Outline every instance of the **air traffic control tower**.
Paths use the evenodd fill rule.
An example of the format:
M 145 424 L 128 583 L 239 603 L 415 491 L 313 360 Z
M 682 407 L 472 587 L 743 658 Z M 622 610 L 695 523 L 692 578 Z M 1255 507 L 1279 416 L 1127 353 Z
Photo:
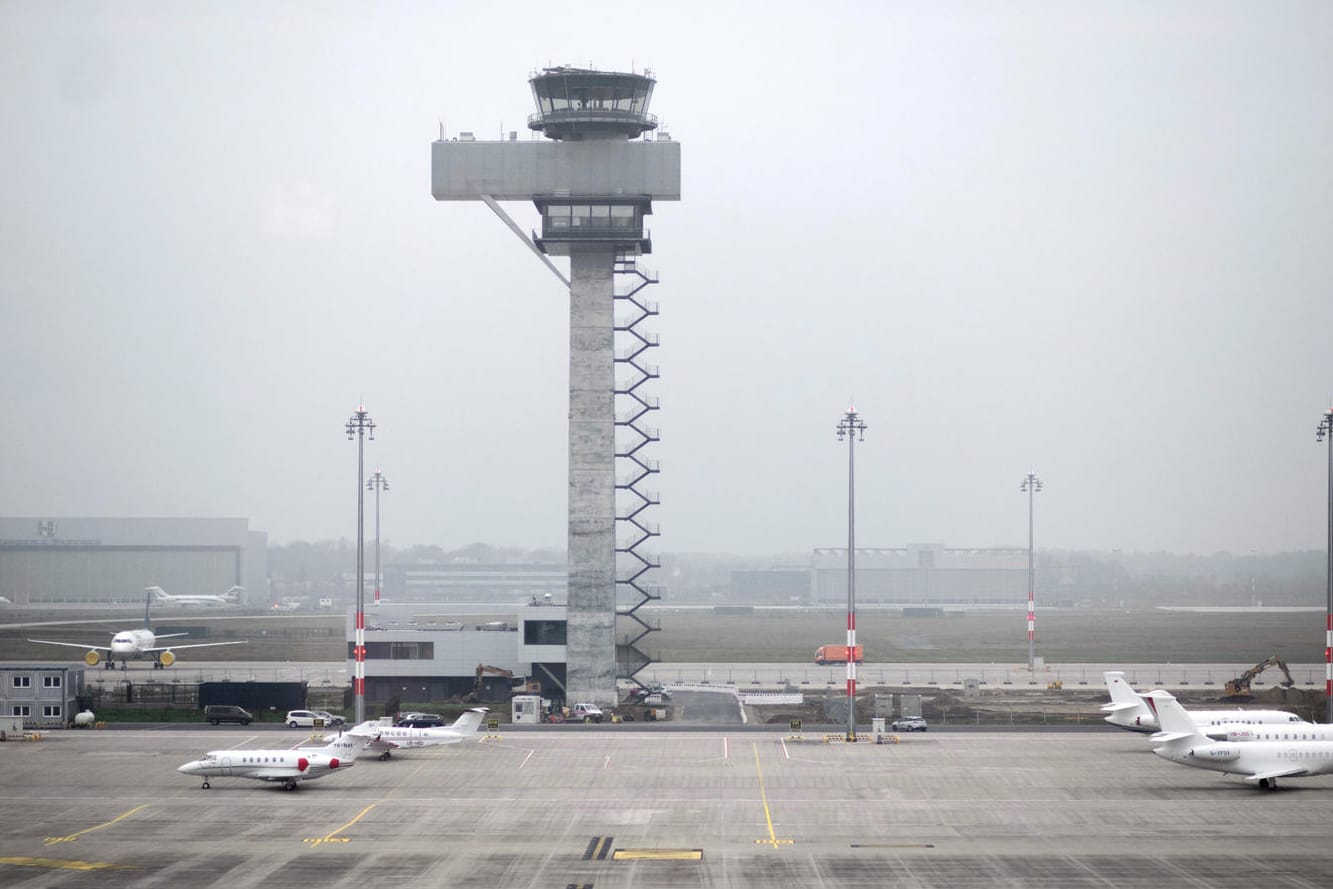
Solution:
M 659 469 L 646 455 L 658 434 L 644 422 L 659 406 L 644 390 L 657 376 L 657 369 L 643 360 L 658 341 L 643 325 L 658 313 L 639 293 L 656 278 L 638 267 L 638 256 L 651 251 L 651 237 L 644 224 L 655 200 L 680 200 L 680 145 L 658 130 L 657 120 L 648 110 L 655 82 L 651 72 L 623 73 L 561 67 L 544 69 L 529 79 L 538 110 L 528 118 L 528 128 L 546 139 L 479 141 L 465 133 L 432 144 L 432 195 L 439 201 L 484 201 L 545 262 L 568 289 L 570 305 L 568 516 L 568 587 L 565 676 L 565 699 L 611 706 L 618 702 L 617 677 L 631 677 L 650 662 L 636 644 L 653 628 L 637 609 L 661 594 L 646 578 L 659 563 L 644 549 L 659 533 L 644 517 L 659 498 L 642 487 Z M 541 232 L 530 237 L 498 205 L 504 201 L 532 201 L 541 216 Z M 630 632 L 617 647 L 616 615 L 626 618 Z M 552 256 L 569 258 L 568 279 L 551 260 Z

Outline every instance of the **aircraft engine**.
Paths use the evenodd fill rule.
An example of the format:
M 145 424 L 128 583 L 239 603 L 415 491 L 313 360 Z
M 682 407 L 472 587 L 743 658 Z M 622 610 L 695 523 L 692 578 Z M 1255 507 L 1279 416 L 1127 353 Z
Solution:
M 169 667 L 173 665 L 176 659 L 174 655 L 171 651 L 165 651 L 160 653 L 159 660 L 163 667 Z
M 89 666 L 95 666 L 100 663 L 101 659 L 99 652 L 95 650 L 90 650 L 85 654 L 84 659 L 85 663 Z

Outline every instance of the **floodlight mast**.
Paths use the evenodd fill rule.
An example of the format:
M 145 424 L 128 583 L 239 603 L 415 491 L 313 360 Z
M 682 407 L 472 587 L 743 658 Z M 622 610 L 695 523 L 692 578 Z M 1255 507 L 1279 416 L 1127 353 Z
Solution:
M 1326 722 L 1333 723 L 1333 408 L 1330 408 L 1323 416 L 1317 428 L 1316 438 L 1317 442 L 1324 442 L 1327 438 L 1328 452 L 1328 527 L 1326 577 L 1327 590 L 1326 637 L 1325 653 L 1326 669 Z
M 1027 635 L 1028 639 L 1028 666 L 1030 674 L 1035 673 L 1035 619 L 1034 596 L 1035 581 L 1033 539 L 1033 500 L 1036 493 L 1042 490 L 1042 482 L 1030 471 L 1020 485 L 1020 491 L 1028 493 L 1029 497 L 1028 585 Z
M 847 691 L 848 725 L 845 740 L 854 743 L 857 739 L 855 728 L 856 677 L 855 596 L 855 518 L 854 475 L 854 442 L 859 439 L 863 441 L 866 426 L 860 419 L 854 407 L 850 407 L 844 415 L 837 428 L 838 441 L 846 438 L 848 446 L 848 561 L 847 668 Z
M 356 588 L 354 659 L 354 685 L 355 725 L 364 722 L 365 674 L 364 563 L 364 442 L 367 437 L 373 441 L 375 424 L 363 406 L 359 406 L 345 426 L 348 440 L 357 439 L 357 533 Z

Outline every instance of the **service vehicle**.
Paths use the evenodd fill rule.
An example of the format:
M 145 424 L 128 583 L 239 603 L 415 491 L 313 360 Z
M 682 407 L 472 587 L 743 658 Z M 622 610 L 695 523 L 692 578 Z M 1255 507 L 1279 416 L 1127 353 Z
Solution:
M 589 703 L 576 703 L 570 711 L 570 719 L 577 721 L 600 723 L 604 717 L 604 713 L 600 708 L 593 704 Z
M 840 664 L 848 663 L 848 645 L 827 645 L 819 647 L 816 651 L 814 660 L 817 665 Z M 855 662 L 859 664 L 864 662 L 863 646 L 857 643 L 854 647 Z
M 241 707 L 232 705 L 207 705 L 204 712 L 204 720 L 216 726 L 224 722 L 230 722 L 248 725 L 255 718 L 248 711 Z

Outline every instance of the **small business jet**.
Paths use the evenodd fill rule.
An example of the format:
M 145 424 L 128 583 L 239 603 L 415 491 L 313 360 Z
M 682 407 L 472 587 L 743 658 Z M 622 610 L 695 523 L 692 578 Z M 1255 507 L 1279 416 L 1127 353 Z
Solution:
M 379 751 L 380 761 L 389 759 L 393 749 L 409 749 L 457 743 L 475 736 L 487 708 L 481 707 L 470 709 L 461 715 L 451 725 L 432 728 L 414 728 L 386 725 L 376 720 L 364 722 L 346 731 L 346 733 L 371 738 L 366 745 L 369 750 Z M 329 740 L 333 735 L 324 737 Z
M 1152 752 L 1170 761 L 1193 767 L 1240 775 L 1247 781 L 1265 789 L 1276 790 L 1278 778 L 1310 776 L 1333 773 L 1333 740 L 1309 740 L 1312 731 L 1274 727 L 1269 732 L 1295 736 L 1281 740 L 1251 740 L 1243 742 L 1217 742 L 1206 737 L 1175 698 L 1165 691 L 1156 690 L 1145 696 L 1164 730 L 1152 738 L 1163 744 Z
M 1238 708 L 1231 710 L 1207 710 L 1187 711 L 1192 720 L 1213 740 L 1246 740 L 1240 729 L 1252 726 L 1267 725 L 1285 725 L 1304 726 L 1309 724 L 1296 715 L 1286 711 L 1264 710 L 1246 710 Z M 1124 672 L 1107 670 L 1103 675 L 1112 701 L 1100 708 L 1109 714 L 1104 718 L 1108 723 L 1130 731 L 1149 733 L 1159 731 L 1158 719 L 1145 701 L 1146 695 L 1138 693 L 1124 680 Z M 1236 737 L 1228 737 L 1235 732 Z
M 244 592 L 244 587 L 238 586 L 232 586 L 225 593 L 217 595 L 193 594 L 172 595 L 167 593 L 159 586 L 151 586 L 145 588 L 147 592 L 151 593 L 160 606 L 219 606 L 234 605 L 238 603 L 240 593 Z
M 329 744 L 320 748 L 262 749 L 258 750 L 232 749 L 207 752 L 202 758 L 180 765 L 176 771 L 202 778 L 201 789 L 210 789 L 209 778 L 236 777 L 272 782 L 282 782 L 285 790 L 296 790 L 298 782 L 311 780 L 352 767 L 358 755 L 371 739 L 368 735 L 347 735 L 337 737 Z
M 144 627 L 114 633 L 110 646 L 103 646 L 48 640 L 28 639 L 29 642 L 87 649 L 83 659 L 88 666 L 95 666 L 101 662 L 105 653 L 106 669 L 113 669 L 118 658 L 122 669 L 127 669 L 128 660 L 151 656 L 154 661 L 154 670 L 169 667 L 176 662 L 175 650 L 239 644 L 246 644 L 245 641 L 211 642 L 161 646 L 156 643 L 162 639 L 189 636 L 185 633 L 156 635 L 151 628 L 148 611 L 153 598 L 151 592 L 146 601 Z

